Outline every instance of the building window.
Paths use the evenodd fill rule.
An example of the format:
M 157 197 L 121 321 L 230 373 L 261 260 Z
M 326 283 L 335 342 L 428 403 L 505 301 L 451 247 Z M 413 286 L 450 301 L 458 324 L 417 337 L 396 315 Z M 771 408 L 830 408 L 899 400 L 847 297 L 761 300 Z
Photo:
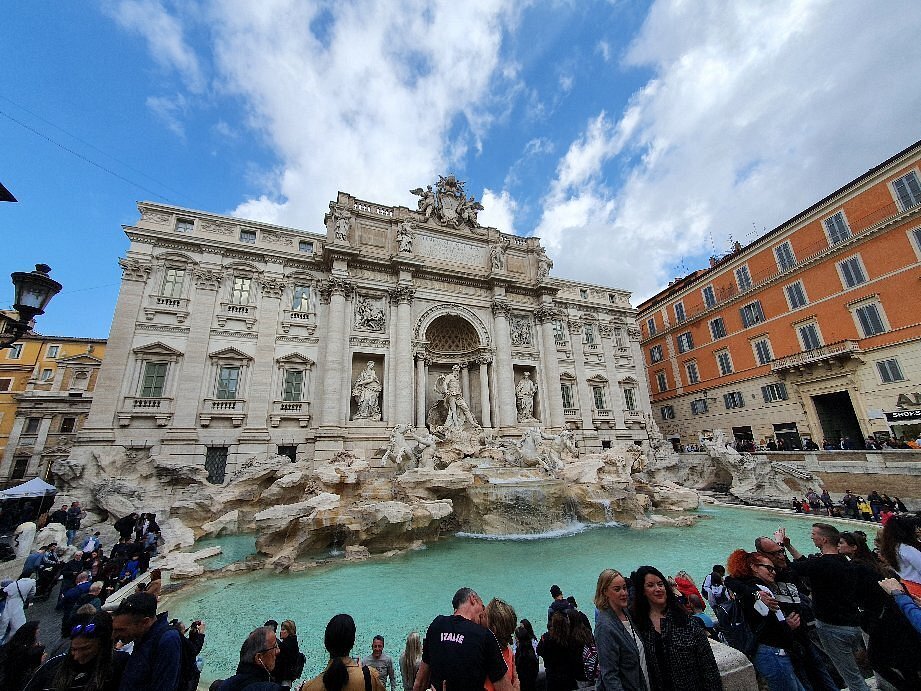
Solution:
M 743 292 L 752 287 L 752 280 L 747 265 L 743 265 L 735 270 L 736 281 L 740 292 Z
M 702 289 L 702 294 L 705 306 L 708 308 L 711 308 L 715 306 L 717 301 L 716 300 L 715 292 L 712 286 L 707 286 Z
M 740 308 L 740 312 L 743 326 L 747 328 L 765 321 L 764 314 L 759 300 Z
M 10 478 L 12 480 L 18 480 L 24 478 L 30 458 L 29 456 L 18 456 L 14 458 L 13 466 Z
M 812 350 L 822 346 L 822 341 L 816 323 L 809 323 L 798 326 L 798 333 L 802 347 L 804 351 Z
M 664 371 L 659 371 L 661 372 L 656 373 L 656 378 L 658 390 L 660 392 L 665 392 L 668 388 L 667 383 L 667 379 L 666 375 Z
M 240 366 L 222 365 L 219 370 L 217 383 L 216 398 L 223 400 L 232 400 L 237 398 L 240 375 Z
M 731 392 L 725 394 L 723 396 L 726 409 L 731 409 L 744 407 L 744 398 L 741 392 Z
M 59 432 L 62 433 L 70 433 L 74 432 L 76 424 L 76 418 L 72 417 L 64 417 L 61 421 Z
M 194 225 L 194 221 L 189 219 L 177 218 L 176 224 L 175 228 L 177 232 L 185 233 L 189 233 L 193 232 Z
M 791 245 L 789 241 L 785 241 L 778 246 L 774 248 L 774 252 L 778 268 L 781 272 L 786 271 L 792 268 L 796 265 L 796 259 Z
M 583 299 L 588 299 L 588 293 L 587 289 L 580 289 L 580 298 Z
M 144 366 L 144 370 L 141 382 L 139 397 L 144 398 L 157 398 L 162 397 L 164 392 L 165 380 L 168 364 L 167 362 L 146 362 Z
M 856 255 L 838 263 L 839 272 L 843 284 L 845 288 L 851 288 L 866 282 L 867 278 L 860 259 L 859 255 Z
M 17 343 L 11 346 L 10 345 L 7 355 L 7 359 L 11 359 L 16 360 L 20 359 L 22 354 L 23 344 Z
M 656 335 L 657 331 L 654 317 L 647 320 L 647 329 L 650 337 Z
M 676 321 L 676 323 L 683 323 L 686 319 L 686 314 L 684 306 L 682 302 L 678 302 L 674 304 L 674 310 Z
M 241 229 L 239 237 L 240 241 L 245 243 L 252 244 L 256 244 L 257 234 L 255 230 L 247 229 Z
M 878 372 L 882 383 L 889 383 L 899 381 L 903 381 L 904 379 L 898 360 L 893 358 L 876 362 Z
M 685 364 L 685 368 L 689 384 L 695 384 L 700 382 L 699 372 L 696 361 L 690 361 Z
M 27 417 L 24 433 L 29 435 L 33 434 L 37 434 L 39 429 L 41 418 L 35 417 Z
M 0 392 L 6 392 L 10 391 L 12 385 L 13 379 L 11 378 L 4 378 L 0 380 Z
M 921 260 L 921 225 L 908 231 L 910 240 L 913 245 L 917 255 Z
M 288 457 L 292 462 L 296 462 L 297 446 L 295 445 L 286 445 L 282 446 L 278 446 L 278 455 Z
M 232 288 L 230 298 L 230 302 L 234 304 L 243 305 L 249 304 L 251 295 L 251 278 L 238 276 L 233 278 Z
M 790 310 L 795 310 L 808 304 L 808 302 L 803 285 L 801 281 L 798 281 L 785 287 L 785 292 Z
M 624 388 L 623 393 L 624 393 L 625 405 L 627 411 L 637 411 L 635 389 L 631 388 Z
M 888 330 L 884 322 L 878 302 L 869 302 L 855 307 L 853 311 L 854 315 L 862 333 L 863 337 L 868 337 L 883 333 Z
M 670 420 L 675 419 L 674 407 L 670 405 L 662 406 L 660 409 L 661 416 L 663 420 Z
M 298 246 L 300 252 L 305 253 L 312 254 L 314 251 L 314 243 L 309 241 L 299 241 Z
M 824 221 L 824 225 L 828 236 L 829 244 L 834 245 L 839 243 L 851 237 L 851 233 L 842 210 L 835 214 Z
M 921 202 L 921 186 L 917 175 L 915 171 L 914 170 L 902 177 L 895 180 L 893 184 L 901 209 L 906 210 L 912 208 Z
M 572 386 L 567 383 L 561 383 L 561 396 L 564 409 L 574 409 L 575 407 L 574 403 L 573 390 Z
M 172 267 L 165 268 L 163 283 L 161 289 L 161 295 L 165 297 L 177 298 L 182 296 L 185 273 L 185 269 Z
M 225 478 L 228 453 L 227 447 L 206 447 L 205 467 L 207 474 L 207 481 L 211 484 L 222 484 Z
M 58 345 L 48 345 L 47 350 L 46 356 L 50 359 L 54 359 L 58 357 L 60 346 Z
M 756 359 L 759 365 L 768 365 L 773 359 L 770 343 L 768 339 L 760 339 L 753 342 L 753 347 Z
M 710 321 L 710 330 L 713 341 L 726 337 L 727 334 L 724 321 L 722 317 L 718 317 Z
M 592 324 L 583 324 L 583 342 L 588 345 L 593 345 L 596 343 L 595 334 L 594 328 Z
M 761 390 L 764 402 L 768 403 L 780 400 L 787 400 L 787 393 L 785 385 L 782 381 L 777 383 L 766 385 L 761 387 Z
M 729 351 L 727 350 L 723 350 L 716 353 L 716 358 L 720 374 L 723 376 L 733 373 L 733 367 Z
M 662 346 L 661 345 L 657 345 L 650 348 L 650 361 L 653 363 L 657 363 L 663 360 Z
M 53 369 L 41 369 L 40 380 L 43 382 L 52 379 L 53 375 Z
M 593 399 L 596 410 L 603 410 L 607 409 L 605 403 L 604 388 L 600 386 L 593 386 L 592 389 Z
M 697 399 L 690 402 L 692 403 L 690 405 L 692 415 L 699 415 L 704 414 L 708 412 L 707 401 L 704 399 Z
M 615 342 L 616 347 L 625 347 L 626 345 L 624 338 L 624 334 L 622 329 L 615 327 L 613 331 Z
M 303 397 L 304 371 L 302 370 L 289 369 L 285 370 L 282 400 L 291 402 L 302 401 Z
M 692 336 L 690 332 L 684 332 L 686 333 L 679 334 L 677 338 L 677 344 L 679 353 L 683 353 L 693 349 L 694 345 Z
M 295 286 L 293 290 L 291 311 L 305 312 L 309 312 L 310 306 L 310 286 Z
M 616 294 L 610 293 L 608 295 L 610 305 L 611 304 L 617 304 L 618 300 Z

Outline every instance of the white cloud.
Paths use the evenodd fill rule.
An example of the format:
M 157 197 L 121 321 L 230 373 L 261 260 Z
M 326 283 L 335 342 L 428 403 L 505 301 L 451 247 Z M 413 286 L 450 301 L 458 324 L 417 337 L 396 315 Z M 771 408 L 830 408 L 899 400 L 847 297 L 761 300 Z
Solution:
M 185 96 L 180 93 L 173 96 L 151 96 L 146 99 L 146 104 L 155 115 L 165 123 L 168 128 L 181 138 L 185 140 L 185 130 L 183 122 L 183 117 L 188 109 L 188 102 Z
M 517 209 L 517 204 L 506 189 L 497 194 L 488 188 L 484 188 L 482 203 L 485 209 L 478 214 L 478 220 L 481 225 L 496 228 L 505 233 L 515 234 L 515 213 Z
M 654 75 L 615 124 L 603 111 L 593 118 L 559 163 L 555 179 L 545 197 L 538 233 L 556 250 L 555 273 L 630 288 L 642 299 L 664 285 L 683 256 L 709 253 L 711 233 L 719 251 L 728 244 L 728 235 L 747 243 L 753 226 L 772 228 L 917 139 L 917 94 L 911 45 L 921 30 L 921 16 L 909 1 L 883 11 L 864 4 L 804 1 L 778 4 L 656 2 L 627 56 L 627 65 L 654 69 Z
M 411 205 L 414 200 L 407 190 L 433 181 L 436 175 L 461 164 L 471 148 L 476 149 L 495 116 L 490 108 L 504 73 L 515 75 L 518 69 L 505 63 L 499 54 L 504 30 L 515 18 L 504 0 L 488 0 L 463 6 L 450 2 L 408 2 L 397 5 L 387 1 L 335 4 L 279 0 L 273 3 L 238 3 L 214 6 L 210 17 L 217 80 L 224 91 L 243 96 L 250 110 L 250 124 L 262 133 L 281 160 L 281 169 L 269 194 L 231 211 L 307 228 L 315 227 L 337 190 L 346 190 L 361 198 Z

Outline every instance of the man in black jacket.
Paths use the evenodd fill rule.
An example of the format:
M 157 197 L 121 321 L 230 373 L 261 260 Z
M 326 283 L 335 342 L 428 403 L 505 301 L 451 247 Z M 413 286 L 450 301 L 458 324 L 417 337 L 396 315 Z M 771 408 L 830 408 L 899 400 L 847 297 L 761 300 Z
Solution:
M 242 646 L 240 653 L 240 660 L 235 675 L 225 680 L 217 687 L 219 691 L 281 691 L 282 687 L 278 684 L 271 681 L 271 673 L 274 668 L 279 649 L 276 635 L 272 629 L 267 627 L 260 627 L 251 632 Z

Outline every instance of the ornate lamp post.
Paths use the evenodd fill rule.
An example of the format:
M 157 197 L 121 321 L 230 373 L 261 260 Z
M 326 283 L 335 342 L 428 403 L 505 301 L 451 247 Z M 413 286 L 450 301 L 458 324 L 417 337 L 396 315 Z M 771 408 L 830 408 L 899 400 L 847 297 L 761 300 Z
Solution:
M 0 349 L 9 347 L 29 330 L 30 324 L 35 317 L 44 313 L 44 309 L 53 297 L 62 289 L 62 285 L 49 277 L 50 267 L 44 264 L 37 264 L 33 272 L 13 272 L 11 277 L 15 290 L 13 309 L 18 313 L 18 320 L 0 311 Z

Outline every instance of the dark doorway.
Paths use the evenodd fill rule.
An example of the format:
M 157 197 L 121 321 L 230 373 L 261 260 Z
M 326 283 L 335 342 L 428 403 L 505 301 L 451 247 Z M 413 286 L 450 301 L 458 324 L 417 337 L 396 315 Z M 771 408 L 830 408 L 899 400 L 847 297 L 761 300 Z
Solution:
M 835 393 L 811 396 L 823 433 L 824 439 L 829 441 L 840 447 L 841 442 L 844 437 L 849 437 L 852 449 L 864 449 L 865 445 L 861 429 L 848 392 L 840 391 Z
M 778 450 L 790 451 L 802 449 L 802 442 L 797 427 L 796 423 L 791 422 L 789 423 L 773 424 L 774 434 L 777 441 Z
M 742 426 L 738 427 L 732 427 L 733 434 L 737 444 L 742 444 L 746 442 L 751 442 L 754 440 L 752 427 L 748 426 Z

